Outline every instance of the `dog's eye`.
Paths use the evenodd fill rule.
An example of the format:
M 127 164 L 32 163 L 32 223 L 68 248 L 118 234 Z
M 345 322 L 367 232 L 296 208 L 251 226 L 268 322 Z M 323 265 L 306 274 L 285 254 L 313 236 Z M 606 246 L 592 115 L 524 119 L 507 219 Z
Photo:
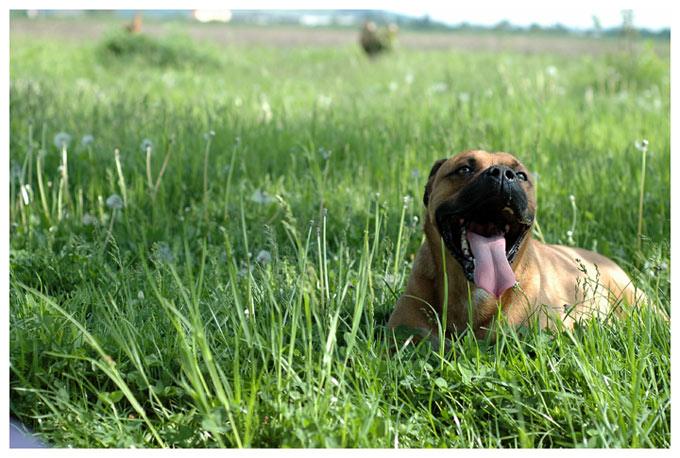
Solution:
M 458 175 L 465 175 L 469 174 L 473 171 L 471 167 L 467 165 L 464 165 L 456 169 L 455 173 Z
M 524 172 L 517 172 L 516 175 L 520 182 L 521 181 L 527 181 L 528 177 L 527 176 Z

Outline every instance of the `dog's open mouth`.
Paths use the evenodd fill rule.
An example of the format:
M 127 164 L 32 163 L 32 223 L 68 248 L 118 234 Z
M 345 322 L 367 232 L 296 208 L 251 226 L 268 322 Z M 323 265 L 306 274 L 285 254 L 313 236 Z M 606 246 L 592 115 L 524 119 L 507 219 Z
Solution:
M 533 220 L 526 212 L 513 202 L 499 196 L 491 198 L 480 204 L 474 205 L 473 208 L 461 209 L 451 205 L 442 206 L 436 213 L 437 226 L 447 249 L 462 267 L 465 277 L 497 298 L 506 290 L 514 285 L 515 277 L 510 266 L 518 252 L 522 241 L 529 231 Z

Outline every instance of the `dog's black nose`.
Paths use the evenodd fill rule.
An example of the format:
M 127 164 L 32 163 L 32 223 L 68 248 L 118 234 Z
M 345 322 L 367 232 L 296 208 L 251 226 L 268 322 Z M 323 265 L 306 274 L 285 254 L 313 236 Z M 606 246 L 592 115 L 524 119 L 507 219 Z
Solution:
M 510 168 L 506 166 L 502 165 L 495 165 L 497 166 L 492 166 L 483 172 L 483 174 L 490 178 L 493 178 L 499 181 L 514 181 L 516 178 L 516 173 Z

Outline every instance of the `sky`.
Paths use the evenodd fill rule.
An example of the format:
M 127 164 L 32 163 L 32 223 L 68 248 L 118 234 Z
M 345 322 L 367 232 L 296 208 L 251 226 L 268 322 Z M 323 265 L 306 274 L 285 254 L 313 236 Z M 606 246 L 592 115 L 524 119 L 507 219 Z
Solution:
M 449 3 L 453 5 L 460 3 L 460 7 L 442 7 L 433 2 L 404 2 L 395 8 L 389 8 L 396 12 L 418 16 L 422 16 L 427 13 L 432 19 L 452 24 L 467 22 L 471 24 L 492 25 L 506 19 L 515 25 L 526 26 L 536 23 L 545 26 L 560 23 L 568 27 L 581 28 L 592 28 L 594 15 L 598 17 L 603 28 L 618 26 L 622 23 L 622 9 L 633 9 L 634 24 L 638 27 L 653 29 L 659 29 L 671 26 L 672 2 L 643 1 L 631 2 L 583 2 L 577 1 L 555 2 L 553 7 L 547 7 L 551 3 L 547 1 L 541 3 L 517 0 L 504 2 L 472 1 Z
M 123 9 L 185 9 L 190 8 L 241 9 L 382 9 L 421 17 L 427 13 L 432 19 L 453 24 L 464 22 L 482 25 L 493 25 L 505 19 L 516 25 L 527 26 L 535 22 L 542 26 L 554 25 L 558 22 L 568 27 L 589 28 L 593 26 L 592 16 L 596 15 L 604 28 L 618 26 L 622 23 L 621 9 L 633 9 L 635 26 L 657 30 L 661 28 L 670 27 L 674 0 L 517 0 L 197 0 L 190 4 L 183 0 L 139 0 L 135 1 L 121 0 L 115 3 L 106 0 L 96 4 L 96 8 Z M 38 0 L 34 5 L 10 0 L 10 8 L 69 9 L 94 8 L 91 0 Z

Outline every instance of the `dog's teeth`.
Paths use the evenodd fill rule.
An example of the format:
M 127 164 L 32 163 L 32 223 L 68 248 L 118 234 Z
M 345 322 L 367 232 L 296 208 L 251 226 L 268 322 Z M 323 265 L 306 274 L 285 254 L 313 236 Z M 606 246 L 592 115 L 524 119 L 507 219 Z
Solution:
M 466 236 L 466 232 L 463 228 L 463 230 L 461 234 L 461 241 L 460 239 L 461 245 L 461 249 L 463 253 L 466 257 L 470 257 L 470 251 L 468 242 Z
M 502 210 L 505 211 L 511 214 L 512 215 L 514 215 L 514 211 L 508 206 L 507 206 Z

